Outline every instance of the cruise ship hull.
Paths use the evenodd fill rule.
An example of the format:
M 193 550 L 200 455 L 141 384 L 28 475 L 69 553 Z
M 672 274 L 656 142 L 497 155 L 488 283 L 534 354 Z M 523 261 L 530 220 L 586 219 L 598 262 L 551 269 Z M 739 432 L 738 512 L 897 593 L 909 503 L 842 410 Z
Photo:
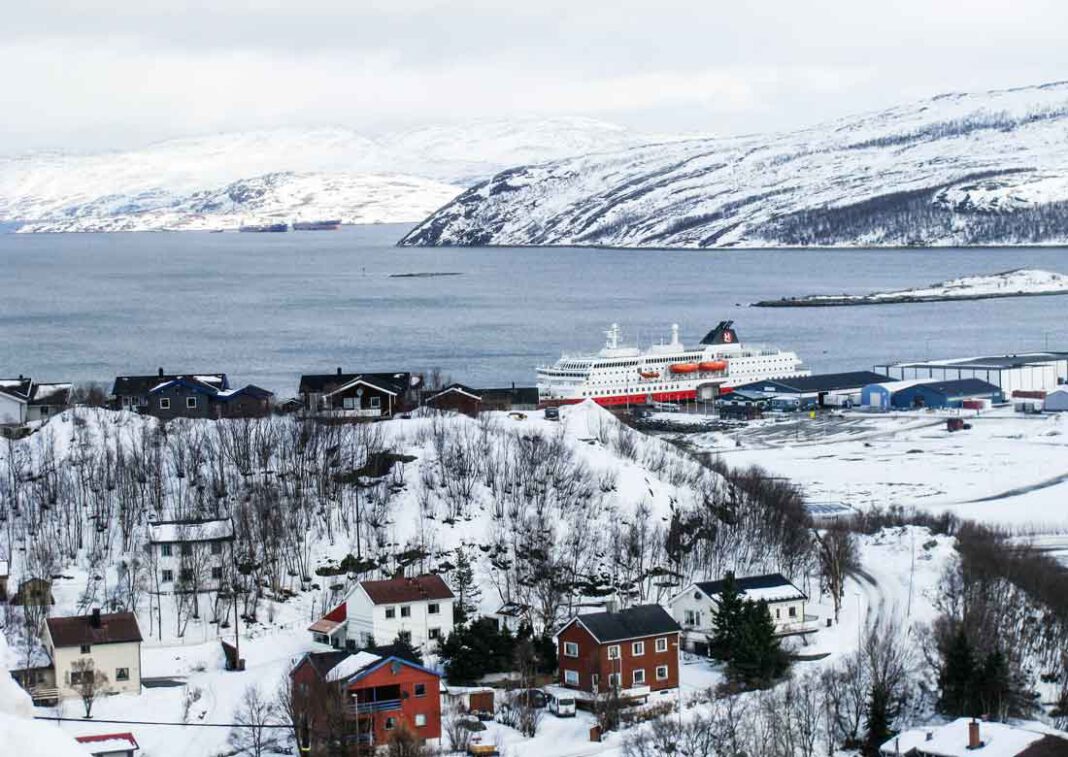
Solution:
M 673 325 L 671 341 L 645 350 L 620 345 L 619 327 L 615 323 L 606 333 L 606 346 L 597 354 L 581 356 L 564 356 L 554 364 L 538 368 L 539 403 L 543 406 L 558 406 L 590 400 L 607 407 L 713 400 L 733 387 L 757 381 L 809 375 L 795 353 L 767 347 L 741 345 L 730 321 L 723 321 L 713 329 L 696 346 L 686 347 L 679 341 L 678 325 Z

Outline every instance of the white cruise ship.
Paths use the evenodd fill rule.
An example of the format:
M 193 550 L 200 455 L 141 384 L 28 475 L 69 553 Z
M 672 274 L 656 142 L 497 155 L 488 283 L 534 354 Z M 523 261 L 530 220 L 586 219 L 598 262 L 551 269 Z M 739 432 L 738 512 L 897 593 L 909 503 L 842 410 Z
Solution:
M 540 404 L 549 406 L 579 402 L 590 398 L 605 406 L 693 400 L 710 400 L 734 387 L 756 381 L 809 375 L 796 353 L 765 346 L 747 346 L 740 343 L 731 321 L 722 321 L 695 346 L 687 348 L 680 342 L 677 324 L 672 325 L 671 343 L 655 345 L 646 350 L 620 345 L 620 327 L 614 323 L 606 333 L 606 345 L 596 355 L 564 356 L 554 364 L 537 368 L 537 383 Z

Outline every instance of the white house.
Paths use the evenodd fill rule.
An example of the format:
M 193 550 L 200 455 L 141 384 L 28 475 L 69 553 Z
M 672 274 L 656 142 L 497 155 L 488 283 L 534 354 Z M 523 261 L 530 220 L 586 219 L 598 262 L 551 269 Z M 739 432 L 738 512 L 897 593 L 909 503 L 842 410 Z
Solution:
M 72 698 L 80 696 L 75 687 L 80 684 L 83 675 L 94 675 L 73 669 L 74 663 L 80 660 L 92 660 L 94 674 L 106 676 L 105 691 L 116 693 L 124 692 L 141 693 L 141 636 L 135 615 L 129 612 L 109 614 L 102 614 L 96 609 L 90 615 L 48 618 L 44 635 L 44 646 L 53 663 L 59 698 Z
M 369 640 L 379 647 L 393 643 L 401 633 L 406 634 L 413 646 L 425 648 L 451 632 L 454 626 L 454 594 L 440 576 L 427 574 L 414 577 L 360 582 L 350 593 L 343 603 L 309 627 L 316 642 L 329 644 L 336 648 L 356 649 L 368 646 Z
M 21 426 L 26 422 L 29 397 L 32 385 L 31 381 L 20 376 L 16 379 L 0 379 L 0 426 Z
M 155 568 L 155 589 L 157 593 L 172 593 L 178 591 L 204 592 L 216 591 L 225 586 L 231 577 L 234 528 L 231 518 L 155 522 L 149 525 L 148 538 L 150 552 Z
M 0 426 L 20 426 L 28 422 L 43 421 L 65 409 L 70 403 L 72 385 L 68 383 L 36 383 L 30 378 L 20 376 L 14 379 L 0 379 Z
M 786 635 L 814 629 L 814 626 L 806 626 L 804 610 L 808 595 L 779 573 L 734 579 L 743 601 L 765 601 L 773 621 L 777 635 Z M 714 632 L 714 622 L 725 580 L 691 583 L 669 600 L 668 605 L 674 619 L 683 628 L 683 645 L 686 650 L 699 653 L 707 653 L 708 639 Z

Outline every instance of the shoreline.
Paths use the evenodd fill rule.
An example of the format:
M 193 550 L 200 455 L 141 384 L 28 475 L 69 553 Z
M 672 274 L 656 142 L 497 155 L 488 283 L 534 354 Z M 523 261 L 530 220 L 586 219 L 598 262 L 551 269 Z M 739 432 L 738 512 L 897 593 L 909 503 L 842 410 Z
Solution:
M 846 307 L 872 305 L 910 304 L 921 303 L 967 301 L 995 299 L 1037 297 L 1044 296 L 1061 296 L 1068 295 L 1068 290 L 1063 291 L 996 293 L 975 294 L 955 296 L 950 295 L 916 296 L 906 295 L 886 297 L 854 296 L 828 297 L 818 295 L 795 298 L 785 298 L 778 300 L 766 300 L 750 303 L 750 307 L 776 308 L 799 307 Z M 812 297 L 820 297 L 820 299 L 809 299 Z

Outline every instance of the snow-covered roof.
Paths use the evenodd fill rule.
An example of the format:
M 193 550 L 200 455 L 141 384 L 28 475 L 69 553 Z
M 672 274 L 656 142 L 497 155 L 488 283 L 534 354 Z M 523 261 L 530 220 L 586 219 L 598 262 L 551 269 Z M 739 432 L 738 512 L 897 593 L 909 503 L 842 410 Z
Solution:
M 81 744 L 86 753 L 92 755 L 107 755 L 119 752 L 139 751 L 139 746 L 132 733 L 126 732 L 75 737 L 75 740 Z
M 233 522 L 228 518 L 195 522 L 167 522 L 151 524 L 149 528 L 149 543 L 199 542 L 232 539 L 234 535 Z
M 330 670 L 327 676 L 327 681 L 334 681 L 343 680 L 358 672 L 364 668 L 382 659 L 380 656 L 364 651 L 362 651 L 347 657 Z
M 73 385 L 69 383 L 43 383 L 41 384 L 36 384 L 34 388 L 32 402 L 36 404 L 45 404 L 50 400 L 54 399 L 64 403 L 68 402 L 69 395 Z
M 743 600 L 756 602 L 763 601 L 767 603 L 808 599 L 807 595 L 780 573 L 755 576 L 739 577 L 735 579 L 736 586 Z M 714 581 L 696 582 L 695 586 L 711 599 L 715 600 L 724 588 L 725 580 Z M 680 596 L 690 590 L 687 589 L 675 596 Z
M 961 718 L 942 726 L 911 729 L 903 732 L 883 745 L 881 753 L 892 755 L 898 753 L 904 755 L 913 749 L 921 749 L 924 753 L 946 757 L 966 757 L 973 755 L 980 757 L 1016 757 L 1035 742 L 1040 740 L 1047 734 L 995 722 L 983 722 L 979 724 L 982 747 L 975 749 L 968 749 L 970 718 Z

